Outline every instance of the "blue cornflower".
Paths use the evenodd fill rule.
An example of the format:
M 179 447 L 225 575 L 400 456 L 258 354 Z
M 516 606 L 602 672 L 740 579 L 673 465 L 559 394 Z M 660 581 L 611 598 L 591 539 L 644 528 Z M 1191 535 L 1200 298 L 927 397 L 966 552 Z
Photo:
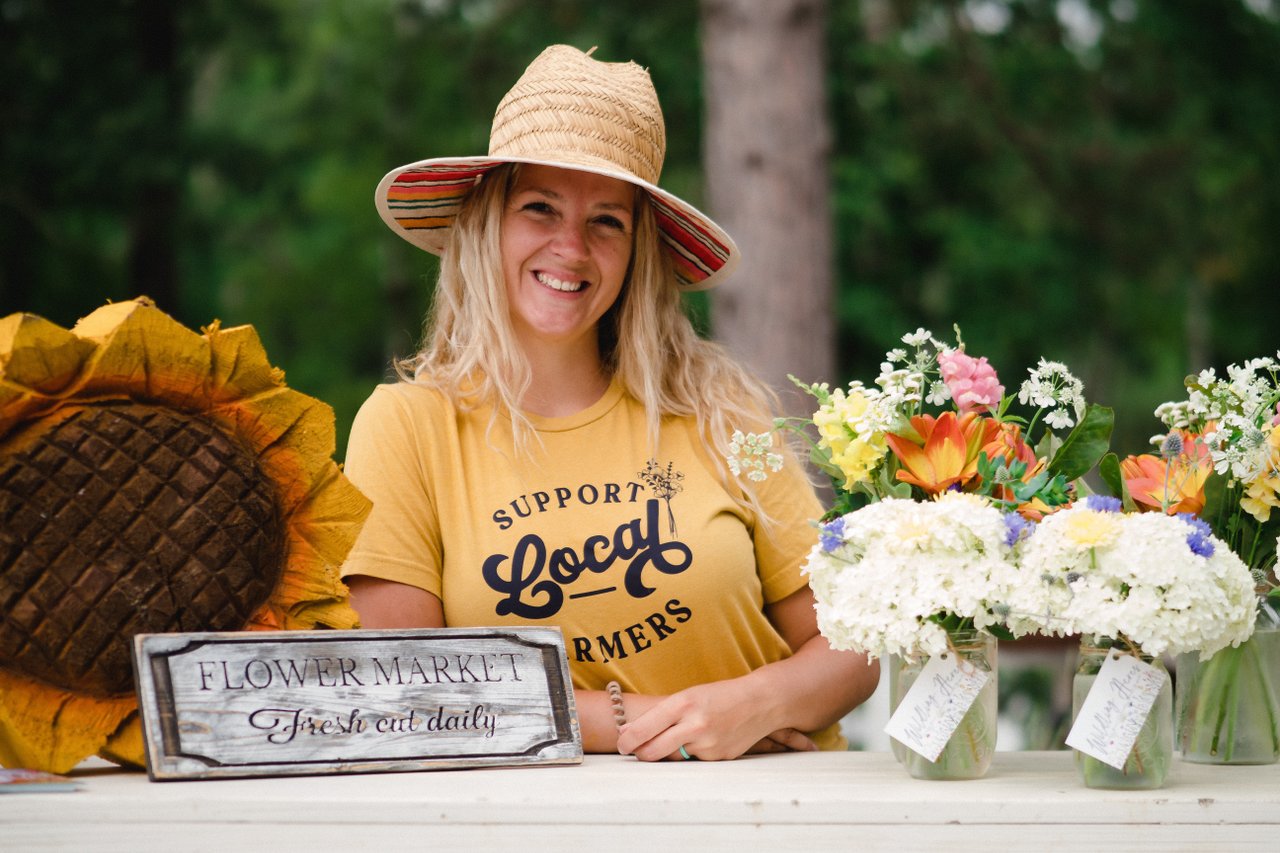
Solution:
M 1200 556 L 1208 558 L 1213 556 L 1215 549 L 1213 542 L 1210 538 L 1196 531 L 1187 536 L 1187 543 L 1192 552 Z
M 1214 554 L 1215 547 L 1212 538 L 1212 528 L 1207 522 L 1190 513 L 1180 513 L 1176 516 L 1192 528 L 1192 532 L 1187 535 L 1187 545 L 1197 555 L 1208 558 Z
M 1015 512 L 1005 514 L 1003 518 L 1006 528 L 1005 543 L 1011 547 L 1021 540 L 1030 536 L 1034 531 L 1035 523 L 1027 520 Z
M 1204 536 L 1208 536 L 1212 535 L 1212 527 L 1205 521 L 1192 513 L 1185 512 L 1177 514 L 1177 517 L 1193 528 L 1193 530 Z
M 845 523 L 845 517 L 839 517 L 820 526 L 820 543 L 823 551 L 829 553 L 835 550 L 843 544 L 843 538 Z
M 1096 494 L 1086 497 L 1084 502 L 1086 507 L 1092 511 L 1103 512 L 1120 512 L 1122 504 L 1119 498 Z

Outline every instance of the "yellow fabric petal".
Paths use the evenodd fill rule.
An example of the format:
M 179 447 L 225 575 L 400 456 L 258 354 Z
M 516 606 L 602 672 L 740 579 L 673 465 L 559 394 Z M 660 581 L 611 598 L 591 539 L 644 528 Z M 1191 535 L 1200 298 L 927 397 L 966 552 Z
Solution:
M 85 758 L 96 753 L 137 706 L 133 696 L 110 699 L 82 696 L 29 679 L 0 668 L 0 762 L 9 767 L 30 767 L 60 773 L 68 771 Z

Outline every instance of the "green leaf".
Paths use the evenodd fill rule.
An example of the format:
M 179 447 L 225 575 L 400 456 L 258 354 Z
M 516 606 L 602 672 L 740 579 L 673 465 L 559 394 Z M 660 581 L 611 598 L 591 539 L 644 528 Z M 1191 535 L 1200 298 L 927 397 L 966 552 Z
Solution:
M 1006 626 L 999 624 L 992 624 L 987 626 L 984 630 L 996 637 L 999 640 L 1008 641 L 1012 641 L 1016 639 L 1012 632 Z
M 1107 452 L 1099 462 L 1099 473 L 1103 481 L 1113 496 L 1121 499 L 1124 511 L 1129 512 L 1135 511 L 1136 507 L 1124 481 L 1118 456 L 1113 452 Z
M 1067 437 L 1048 465 L 1048 471 L 1062 475 L 1069 481 L 1075 480 L 1087 473 L 1109 449 L 1111 435 L 1114 424 L 1114 409 L 1090 403 L 1083 417 Z

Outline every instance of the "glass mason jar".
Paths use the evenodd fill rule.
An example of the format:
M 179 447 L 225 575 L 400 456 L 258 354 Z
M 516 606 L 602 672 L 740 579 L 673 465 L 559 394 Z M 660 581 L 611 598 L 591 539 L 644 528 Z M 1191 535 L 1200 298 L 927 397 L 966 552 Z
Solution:
M 920 779 L 957 780 L 981 778 L 987 772 L 995 751 L 997 723 L 997 642 L 994 636 L 977 630 L 952 632 L 948 635 L 952 647 L 964 665 L 971 665 L 990 673 L 990 677 L 983 686 L 969 709 L 935 761 L 931 761 L 892 738 L 891 744 L 894 755 L 912 777 Z M 890 683 L 890 715 L 895 711 L 928 662 L 928 657 L 912 659 L 891 655 L 888 663 Z
M 1280 614 L 1268 600 L 1261 599 L 1254 635 L 1238 647 L 1222 649 L 1206 661 L 1201 661 L 1197 652 L 1180 655 L 1177 660 L 1175 693 L 1176 697 L 1179 745 L 1184 760 L 1197 763 L 1226 764 L 1266 764 L 1280 761 Z
M 1075 752 L 1075 763 L 1085 786 L 1092 788 L 1132 789 L 1152 789 L 1162 787 L 1172 760 L 1173 748 L 1173 693 L 1170 680 L 1166 678 L 1122 768 L 1117 769 L 1102 761 L 1079 751 Z M 1112 646 L 1127 654 L 1131 653 L 1125 645 L 1106 638 L 1084 637 L 1081 642 L 1077 669 L 1073 682 L 1073 720 L 1077 716 Z M 1139 653 L 1142 661 L 1163 671 L 1165 667 L 1161 659 Z

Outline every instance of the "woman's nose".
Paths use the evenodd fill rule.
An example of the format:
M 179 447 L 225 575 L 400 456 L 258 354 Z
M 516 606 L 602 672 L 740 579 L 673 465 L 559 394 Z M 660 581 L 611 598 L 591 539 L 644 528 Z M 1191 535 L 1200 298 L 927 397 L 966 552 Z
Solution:
M 562 221 L 557 229 L 553 239 L 553 248 L 563 257 L 576 260 L 586 257 L 589 252 L 585 226 L 578 225 L 567 221 Z

